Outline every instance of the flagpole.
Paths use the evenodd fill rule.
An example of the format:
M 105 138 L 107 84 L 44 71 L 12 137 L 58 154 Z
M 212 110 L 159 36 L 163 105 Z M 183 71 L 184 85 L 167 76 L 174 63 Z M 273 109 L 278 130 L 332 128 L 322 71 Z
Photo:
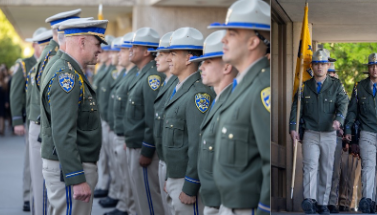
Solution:
M 298 91 L 297 96 L 298 96 L 297 100 L 297 104 L 296 123 L 296 132 L 299 136 L 299 124 L 300 120 L 301 104 L 302 84 L 303 80 L 304 61 L 304 55 L 303 57 L 304 49 L 303 51 L 304 47 L 305 46 L 301 45 L 300 56 L 301 59 L 300 64 L 299 80 Z M 295 182 L 296 163 L 297 157 L 298 140 L 296 139 L 294 139 L 294 149 L 293 168 L 292 173 L 291 192 L 291 199 L 293 199 L 293 194 Z M 308 4 L 306 0 L 305 7 L 305 11 L 308 6 Z M 303 41 L 300 42 L 303 43 Z

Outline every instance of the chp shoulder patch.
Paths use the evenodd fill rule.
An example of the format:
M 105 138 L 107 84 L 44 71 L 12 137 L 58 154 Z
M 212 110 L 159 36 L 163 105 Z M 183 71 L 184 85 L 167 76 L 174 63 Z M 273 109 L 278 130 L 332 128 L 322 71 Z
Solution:
M 71 73 L 66 72 L 64 73 L 59 74 L 58 79 L 59 79 L 59 83 L 62 89 L 67 93 L 71 92 L 75 85 L 75 75 Z
M 204 113 L 208 110 L 210 102 L 211 102 L 211 96 L 209 94 L 205 93 L 199 93 L 195 95 L 195 103 L 198 109 L 203 113 Z
M 118 75 L 118 70 L 113 70 L 111 73 L 112 77 L 114 80 L 117 79 Z
M 158 89 L 159 89 L 159 88 L 161 84 L 161 77 L 157 75 L 150 75 L 148 78 L 148 83 L 151 89 L 155 91 Z
M 268 112 L 270 112 L 270 104 L 271 106 L 270 99 L 270 87 L 268 87 L 264 89 L 261 92 L 261 97 L 262 103 Z

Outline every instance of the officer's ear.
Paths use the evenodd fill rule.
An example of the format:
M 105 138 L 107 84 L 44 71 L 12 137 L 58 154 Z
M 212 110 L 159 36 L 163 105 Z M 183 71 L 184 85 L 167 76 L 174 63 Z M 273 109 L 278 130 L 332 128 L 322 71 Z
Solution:
M 262 42 L 255 34 L 254 32 L 254 34 L 250 33 L 250 31 L 245 29 L 241 29 L 239 30 L 244 32 L 243 33 L 247 39 L 246 40 L 246 44 L 249 51 L 257 49 Z

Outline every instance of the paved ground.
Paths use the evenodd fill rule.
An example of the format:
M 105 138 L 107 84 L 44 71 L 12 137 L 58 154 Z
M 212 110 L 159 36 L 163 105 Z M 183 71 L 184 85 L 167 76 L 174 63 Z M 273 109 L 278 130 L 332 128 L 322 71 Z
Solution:
M 23 202 L 22 197 L 22 171 L 24 159 L 24 150 L 25 146 L 23 137 L 13 136 L 8 129 L 5 135 L 0 137 L 0 215 L 26 215 L 31 213 L 22 211 L 22 206 Z M 98 203 L 98 199 L 95 199 L 93 207 L 92 215 L 101 215 L 114 209 L 103 209 Z

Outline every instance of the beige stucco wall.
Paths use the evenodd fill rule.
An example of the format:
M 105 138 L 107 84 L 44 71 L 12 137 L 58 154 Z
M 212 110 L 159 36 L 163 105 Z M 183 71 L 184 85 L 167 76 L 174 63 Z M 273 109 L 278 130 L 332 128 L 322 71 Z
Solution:
M 134 6 L 133 11 L 133 29 L 134 31 L 142 27 L 151 27 L 155 29 L 161 36 L 169 31 L 173 31 L 181 27 L 194 27 L 201 31 L 205 37 L 215 30 L 207 29 L 208 25 L 214 22 L 224 22 L 226 16 L 227 8 L 205 7 L 201 8 L 191 7 L 155 7 L 139 5 L 140 6 Z

